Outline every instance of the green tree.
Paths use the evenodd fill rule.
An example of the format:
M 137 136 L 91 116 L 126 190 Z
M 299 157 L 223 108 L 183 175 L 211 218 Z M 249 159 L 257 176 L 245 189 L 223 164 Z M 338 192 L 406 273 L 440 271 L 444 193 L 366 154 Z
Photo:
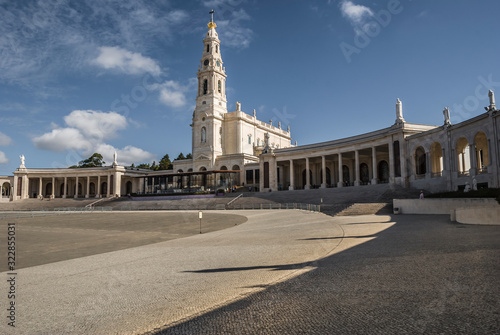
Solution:
M 186 155 L 186 159 L 192 159 L 193 158 L 191 153 L 190 153 Z
M 103 157 L 102 155 L 98 153 L 94 153 L 90 157 L 79 162 L 77 168 L 97 167 L 101 167 L 106 163 L 103 161 Z
M 137 168 L 144 169 L 150 169 L 150 164 L 148 163 L 140 163 L 142 164 L 138 164 L 137 167 Z
M 159 170 L 168 170 L 173 169 L 173 165 L 169 158 L 169 155 L 167 154 L 160 160 L 159 165 Z
M 181 152 L 176 159 L 177 160 L 182 160 L 186 159 L 186 158 L 182 152 Z

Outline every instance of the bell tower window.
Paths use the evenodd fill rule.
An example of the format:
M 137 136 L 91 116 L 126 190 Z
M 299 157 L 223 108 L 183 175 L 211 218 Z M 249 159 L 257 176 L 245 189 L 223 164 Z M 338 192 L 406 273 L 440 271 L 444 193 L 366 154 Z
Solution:
M 218 93 L 221 93 L 221 82 L 219 79 L 218 84 Z
M 216 53 L 218 53 L 218 45 L 216 45 Z
M 210 46 L 208 43 L 206 46 L 206 51 L 207 53 L 210 52 Z
M 206 78 L 203 83 L 203 93 L 205 96 L 208 92 L 208 81 Z

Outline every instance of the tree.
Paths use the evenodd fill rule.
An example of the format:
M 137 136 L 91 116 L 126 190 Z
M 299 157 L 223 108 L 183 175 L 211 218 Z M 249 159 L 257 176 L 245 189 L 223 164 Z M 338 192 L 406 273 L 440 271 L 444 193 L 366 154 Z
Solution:
M 102 155 L 98 153 L 94 153 L 93 155 L 88 158 L 83 160 L 78 163 L 78 166 L 71 166 L 74 167 L 78 168 L 97 167 L 101 167 L 106 163 L 103 161 L 103 157 Z
M 169 158 L 169 155 L 167 154 L 160 160 L 159 165 L 159 170 L 168 170 L 173 169 L 173 165 Z
M 190 153 L 186 155 L 186 159 L 192 159 L 193 158 L 191 153 Z
M 150 169 L 150 164 L 148 163 L 140 163 L 142 164 L 138 164 L 137 167 L 137 168 L 144 169 Z
M 181 152 L 176 159 L 177 160 L 185 160 L 186 158 L 182 152 Z

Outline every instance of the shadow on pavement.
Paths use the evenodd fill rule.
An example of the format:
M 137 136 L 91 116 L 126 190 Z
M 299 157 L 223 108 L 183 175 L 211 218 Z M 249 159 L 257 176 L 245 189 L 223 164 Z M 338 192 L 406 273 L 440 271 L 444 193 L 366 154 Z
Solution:
M 147 334 L 285 334 L 359 334 L 363 333 L 400 334 L 446 333 L 451 334 L 496 334 L 500 328 L 500 322 L 498 317 L 500 289 L 498 282 L 500 271 L 498 260 L 500 256 L 500 228 L 490 226 L 467 226 L 468 229 L 457 229 L 461 225 L 450 223 L 447 216 L 425 216 L 408 215 L 394 217 L 396 224 L 374 236 L 372 240 L 315 262 L 316 269 L 281 283 L 267 287 L 263 290 L 189 320 L 184 320 Z M 305 264 L 198 270 L 197 273 L 209 273 L 215 271 L 241 271 L 255 269 L 281 270 Z

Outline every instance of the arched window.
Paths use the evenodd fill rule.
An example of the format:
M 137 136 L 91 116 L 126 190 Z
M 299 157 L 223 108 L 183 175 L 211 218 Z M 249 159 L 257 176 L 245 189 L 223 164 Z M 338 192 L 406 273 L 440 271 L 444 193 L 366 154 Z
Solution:
M 248 144 L 251 144 L 252 142 L 252 136 L 250 135 L 248 135 Z
M 206 46 L 206 52 L 210 52 L 210 46 L 208 43 Z
M 203 127 L 201 129 L 201 142 L 204 143 L 206 142 L 206 129 L 207 128 Z
M 415 152 L 415 169 L 416 175 L 425 175 L 426 171 L 426 155 L 425 151 L 422 147 L 418 147 Z
M 206 78 L 203 82 L 203 94 L 206 95 L 208 91 L 208 81 Z
M 218 53 L 218 45 L 216 45 L 216 53 Z
M 219 79 L 218 84 L 218 92 L 221 93 L 221 82 Z

